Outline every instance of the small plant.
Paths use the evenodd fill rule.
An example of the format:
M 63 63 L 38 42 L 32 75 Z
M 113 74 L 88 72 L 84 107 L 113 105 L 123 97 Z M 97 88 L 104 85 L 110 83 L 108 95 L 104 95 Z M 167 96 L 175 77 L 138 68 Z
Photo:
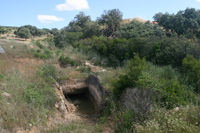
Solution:
M 45 48 L 44 47 L 38 40 L 36 43 L 36 47 L 37 46 L 41 49 Z
M 31 105 L 36 106 L 53 107 L 54 106 L 57 100 L 55 94 L 54 89 L 44 84 L 42 84 L 39 86 L 38 86 L 34 84 L 29 84 L 31 85 L 28 85 L 26 89 L 25 89 L 23 94 L 24 96 L 25 101 L 29 104 L 33 104 Z
M 2 95 L 0 90 L 0 102 L 2 99 Z
M 115 132 L 123 133 L 127 133 L 132 132 L 133 128 L 132 130 L 132 124 L 134 116 L 134 113 L 131 111 L 120 111 L 116 113 L 115 113 L 114 117 L 115 125 Z
M 53 52 L 47 49 L 43 50 L 45 51 L 43 52 L 39 49 L 34 53 L 34 57 L 42 59 L 49 59 L 53 57 Z
M 54 66 L 47 64 L 43 66 L 38 70 L 38 75 L 43 78 L 46 82 L 53 83 L 55 82 L 53 80 L 52 77 L 55 78 L 56 76 L 56 68 Z
M 58 55 L 63 54 L 63 51 L 61 50 L 57 50 L 56 52 L 56 56 L 60 56 Z
M 4 78 L 3 74 L 0 74 L 0 80 Z

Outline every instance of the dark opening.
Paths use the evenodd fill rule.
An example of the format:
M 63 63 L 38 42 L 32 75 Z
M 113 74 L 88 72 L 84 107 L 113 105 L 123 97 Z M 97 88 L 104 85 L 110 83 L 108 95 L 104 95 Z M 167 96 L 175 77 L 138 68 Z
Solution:
M 64 96 L 68 99 L 69 103 L 70 102 L 76 106 L 78 106 L 78 113 L 89 115 L 95 115 L 96 113 L 95 107 L 93 101 L 92 102 L 89 94 L 89 92 L 83 92 L 85 93 L 75 94 L 68 94 Z

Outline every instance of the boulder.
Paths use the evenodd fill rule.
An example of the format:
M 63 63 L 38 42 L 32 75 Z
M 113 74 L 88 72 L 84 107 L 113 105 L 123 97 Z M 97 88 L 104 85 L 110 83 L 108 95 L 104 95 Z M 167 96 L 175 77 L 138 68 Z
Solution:
M 153 98 L 154 92 L 152 90 L 148 89 L 131 88 L 127 88 L 123 93 L 121 97 L 121 99 L 122 103 L 126 110 L 131 110 L 135 112 L 135 113 L 144 114 L 150 111 L 153 106 Z
M 1 96 L 6 97 L 11 97 L 11 94 L 5 92 L 1 94 L 3 95 Z

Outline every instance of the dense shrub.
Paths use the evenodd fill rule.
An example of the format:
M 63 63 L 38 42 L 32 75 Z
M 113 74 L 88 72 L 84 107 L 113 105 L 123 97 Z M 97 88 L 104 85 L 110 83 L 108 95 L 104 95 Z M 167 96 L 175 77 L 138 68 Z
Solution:
M 195 87 L 195 91 L 198 92 L 200 92 L 200 61 L 196 59 L 192 56 L 187 56 L 187 57 L 183 59 L 183 71 L 185 74 L 185 79 L 189 84 L 190 85 L 194 87 Z
M 131 22 L 121 26 L 118 31 L 117 30 L 116 36 L 120 38 L 124 38 L 129 39 L 145 37 L 156 36 L 160 37 L 165 36 L 165 34 L 164 30 L 160 28 L 157 24 L 152 24 L 148 22 L 145 23 L 137 21 L 138 20 L 135 20 L 131 21 Z
M 62 67 L 66 67 L 68 65 L 73 66 L 77 66 L 80 64 L 78 62 L 74 60 L 67 56 L 65 58 L 64 55 L 61 55 L 59 58 L 59 62 Z
M 118 80 L 115 81 L 113 85 L 114 85 L 114 95 L 118 98 L 119 98 L 124 90 L 125 89 L 128 87 L 134 87 L 136 84 L 136 82 L 141 74 L 145 67 L 145 63 L 146 63 L 145 59 L 140 59 L 138 55 L 136 54 L 132 60 L 130 60 L 129 68 L 128 72 L 124 75 L 120 75 Z
M 160 106 L 168 108 L 173 108 L 181 105 L 185 105 L 189 103 L 197 104 L 200 101 L 196 98 L 198 97 L 193 93 L 193 88 L 190 87 L 185 85 L 182 83 L 180 83 L 178 74 L 175 73 L 178 73 L 172 69 L 174 68 L 168 67 L 159 67 L 149 64 L 148 64 L 144 71 L 141 75 L 136 83 L 136 86 L 139 88 L 148 88 L 153 90 L 157 92 L 157 95 L 155 96 L 155 100 Z
M 34 54 L 34 57 L 42 59 L 49 59 L 53 57 L 53 52 L 47 49 L 44 49 L 44 51 L 42 53 L 41 50 L 37 50 Z

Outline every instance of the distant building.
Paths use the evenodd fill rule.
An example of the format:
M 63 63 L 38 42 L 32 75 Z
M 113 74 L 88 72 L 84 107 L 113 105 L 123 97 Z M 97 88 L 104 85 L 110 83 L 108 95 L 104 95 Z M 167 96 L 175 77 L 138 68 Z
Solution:
M 0 46 L 0 54 L 5 53 L 4 49 Z

